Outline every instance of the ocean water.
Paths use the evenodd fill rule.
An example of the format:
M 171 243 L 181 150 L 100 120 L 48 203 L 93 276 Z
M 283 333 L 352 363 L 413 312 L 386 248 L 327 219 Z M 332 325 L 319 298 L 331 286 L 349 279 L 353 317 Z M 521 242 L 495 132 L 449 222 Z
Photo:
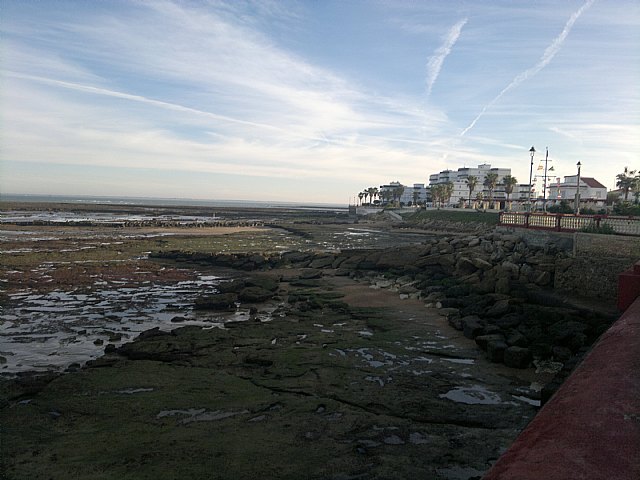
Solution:
M 315 203 L 285 202 L 276 202 L 245 200 L 213 200 L 174 198 L 119 197 L 101 196 L 79 196 L 43 195 L 0 194 L 0 201 L 13 202 L 56 203 L 89 204 L 100 204 L 146 206 L 187 206 L 218 207 L 280 209 L 331 211 L 343 212 L 348 210 L 348 205 Z

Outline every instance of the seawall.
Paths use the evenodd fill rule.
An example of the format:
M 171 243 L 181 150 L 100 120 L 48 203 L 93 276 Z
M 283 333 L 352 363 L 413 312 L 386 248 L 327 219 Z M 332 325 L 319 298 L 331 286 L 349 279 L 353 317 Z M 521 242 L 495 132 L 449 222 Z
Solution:
M 635 299 L 619 319 L 598 341 L 582 362 L 483 479 L 488 480 L 536 480 L 542 478 L 553 480 L 596 479 L 637 480 L 640 475 L 640 297 Z

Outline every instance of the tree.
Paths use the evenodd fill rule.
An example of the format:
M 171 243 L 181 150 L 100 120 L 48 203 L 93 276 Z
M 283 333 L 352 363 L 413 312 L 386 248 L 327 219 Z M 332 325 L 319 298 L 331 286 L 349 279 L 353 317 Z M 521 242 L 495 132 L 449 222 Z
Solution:
M 400 185 L 400 186 L 395 187 L 392 189 L 393 199 L 394 199 L 394 203 L 399 206 L 399 201 L 402 196 L 404 192 L 404 186 Z
M 378 195 L 378 189 L 375 187 L 370 187 L 366 189 L 366 191 L 370 198 L 370 203 L 372 203 L 374 199 L 374 197 Z
M 442 201 L 443 191 L 443 184 L 437 184 L 431 186 L 431 191 L 432 199 L 433 203 L 438 207 L 436 208 L 440 208 L 440 202 Z
M 454 191 L 454 186 L 453 182 L 449 181 L 444 184 L 443 191 L 443 200 L 448 204 Z
M 493 193 L 497 185 L 498 179 L 498 173 L 488 173 L 485 177 L 483 184 L 488 189 L 489 193 L 489 207 L 492 208 L 493 204 Z
M 362 204 L 362 200 L 364 196 L 364 194 L 365 193 L 362 192 L 358 193 L 358 197 L 360 201 L 361 206 Z
M 476 176 L 470 175 L 466 178 L 466 183 L 469 189 L 469 205 L 471 205 L 471 199 L 472 193 L 476 186 L 478 182 L 478 178 Z
M 639 174 L 634 177 L 631 187 L 631 190 L 634 196 L 634 202 L 637 206 L 640 202 L 640 174 Z
M 634 184 L 634 176 L 637 171 L 635 170 L 628 170 L 628 167 L 625 167 L 623 173 L 616 175 L 616 186 L 624 192 L 624 200 L 627 201 L 629 191 L 633 188 Z
M 418 190 L 414 189 L 412 193 L 413 201 L 414 206 L 417 206 L 420 195 L 420 193 Z
M 517 183 L 517 179 L 514 177 L 510 175 L 506 175 L 503 179 L 505 193 L 507 197 L 507 202 L 509 205 L 509 210 L 510 208 L 510 196 L 513 192 L 514 187 Z

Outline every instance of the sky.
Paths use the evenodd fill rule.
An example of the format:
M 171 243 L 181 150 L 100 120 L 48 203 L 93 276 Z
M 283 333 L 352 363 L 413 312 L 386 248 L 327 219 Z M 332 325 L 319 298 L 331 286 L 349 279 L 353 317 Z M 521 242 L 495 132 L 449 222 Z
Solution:
M 486 163 L 511 170 L 520 183 L 529 183 L 530 147 L 535 146 L 534 176 L 547 147 L 554 176 L 575 175 L 580 161 L 582 174 L 615 189 L 616 173 L 640 168 L 640 0 L 458 0 L 168 1 L 0 0 L 0 194 L 81 195 L 306 202 L 346 204 L 365 188 L 398 181 L 406 185 L 428 182 L 430 173 Z

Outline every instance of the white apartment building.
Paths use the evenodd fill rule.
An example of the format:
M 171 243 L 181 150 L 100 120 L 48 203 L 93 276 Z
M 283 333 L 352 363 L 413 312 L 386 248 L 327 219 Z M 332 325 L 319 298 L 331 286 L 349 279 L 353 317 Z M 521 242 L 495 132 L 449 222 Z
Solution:
M 403 185 L 397 181 L 393 181 L 388 184 L 379 186 L 379 197 L 381 202 L 383 202 L 383 197 L 382 192 L 389 191 L 393 191 L 402 186 L 402 194 L 398 201 L 405 205 L 414 204 L 414 192 L 418 193 L 415 198 L 420 203 L 427 201 L 427 189 L 423 183 L 414 183 L 412 187 Z
M 465 167 L 460 168 L 456 171 L 450 170 L 445 170 L 435 174 L 430 175 L 429 180 L 430 187 L 437 184 L 451 182 L 453 183 L 454 189 L 453 194 L 449 202 L 452 205 L 457 205 L 463 202 L 468 202 L 470 194 L 466 181 L 470 175 L 477 177 L 477 185 L 471 193 L 471 199 L 473 204 L 477 196 L 481 192 L 486 200 L 489 196 L 488 189 L 483 185 L 487 174 L 495 172 L 498 176 L 498 185 L 493 193 L 494 200 L 501 203 L 506 201 L 506 194 L 503 186 L 500 186 L 505 176 L 511 175 L 511 168 L 492 168 L 490 164 L 480 164 L 477 168 Z M 521 194 L 521 185 L 516 185 L 510 199 L 517 200 Z M 526 199 L 526 193 L 529 189 L 527 184 L 524 196 Z

